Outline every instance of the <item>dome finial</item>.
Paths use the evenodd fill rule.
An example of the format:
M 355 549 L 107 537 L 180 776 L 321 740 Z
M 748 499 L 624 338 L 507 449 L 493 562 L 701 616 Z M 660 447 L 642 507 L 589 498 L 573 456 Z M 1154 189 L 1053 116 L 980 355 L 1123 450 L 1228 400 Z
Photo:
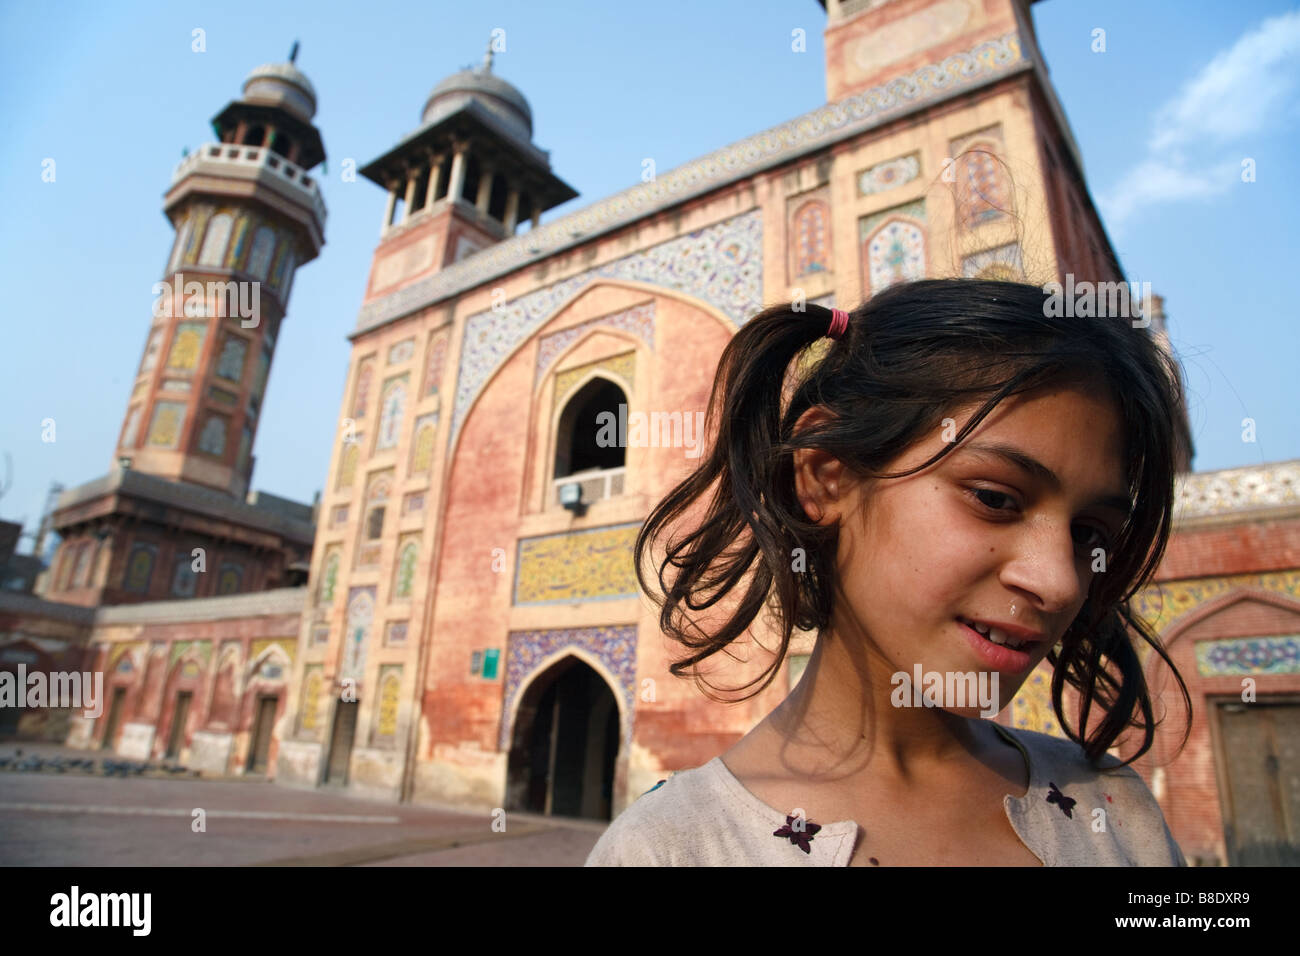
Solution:
M 288 60 L 289 63 L 295 63 L 299 48 L 299 42 L 295 40 L 291 49 Z
M 522 142 L 530 143 L 532 134 L 532 113 L 527 101 L 517 88 L 490 70 L 496 47 L 494 42 L 489 44 L 478 66 L 468 66 L 441 81 L 435 86 L 426 100 L 421 115 L 421 124 L 429 124 L 459 111 L 472 100 L 509 125 L 511 134 Z

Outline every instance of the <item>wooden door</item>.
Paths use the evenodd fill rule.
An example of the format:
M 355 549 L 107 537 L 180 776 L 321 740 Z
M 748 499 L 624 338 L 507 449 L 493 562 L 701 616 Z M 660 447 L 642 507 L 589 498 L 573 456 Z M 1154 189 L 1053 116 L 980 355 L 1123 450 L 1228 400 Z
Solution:
M 338 701 L 334 719 L 329 758 L 326 771 L 325 783 L 345 784 L 354 739 L 359 703 L 355 701 Z
M 16 735 L 23 710 L 16 706 L 0 706 L 0 736 Z M 25 693 L 26 688 L 19 688 L 19 693 Z
M 177 694 L 167 747 L 165 753 L 165 759 L 177 759 L 184 742 L 184 733 L 193 693 L 189 691 L 181 691 Z
M 1215 712 L 1218 724 L 1220 789 L 1223 798 L 1224 830 L 1229 866 L 1300 866 L 1300 699 L 1263 699 L 1251 703 L 1219 702 Z
M 104 735 L 101 741 L 101 749 L 113 749 L 117 730 L 120 719 L 127 688 L 117 687 L 114 691 Z
M 253 744 L 250 749 L 247 767 L 247 772 L 265 774 L 267 769 L 272 733 L 278 701 L 278 697 L 260 697 L 258 704 L 258 709 L 253 736 Z

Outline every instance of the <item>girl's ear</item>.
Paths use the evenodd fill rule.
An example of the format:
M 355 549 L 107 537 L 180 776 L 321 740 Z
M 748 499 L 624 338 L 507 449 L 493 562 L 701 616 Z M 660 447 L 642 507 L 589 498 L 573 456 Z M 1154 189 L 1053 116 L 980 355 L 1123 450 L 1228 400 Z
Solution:
M 843 463 L 828 452 L 820 449 L 797 449 L 793 456 L 793 464 L 796 496 L 809 520 L 820 525 L 832 525 L 837 523 L 842 515 L 844 506 L 841 496 L 845 488 L 843 482 L 845 476 Z M 801 415 L 794 428 L 796 434 L 808 426 L 829 418 L 828 413 L 815 405 Z

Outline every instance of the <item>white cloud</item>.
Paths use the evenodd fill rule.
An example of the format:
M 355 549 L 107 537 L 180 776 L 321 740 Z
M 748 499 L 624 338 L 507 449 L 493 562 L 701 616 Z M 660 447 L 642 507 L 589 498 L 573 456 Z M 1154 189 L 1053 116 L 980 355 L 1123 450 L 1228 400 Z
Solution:
M 1255 30 L 1242 36 L 1231 48 L 1216 55 L 1182 90 L 1177 97 L 1164 105 L 1157 113 L 1150 149 L 1154 152 L 1203 139 L 1226 141 L 1246 135 L 1263 128 L 1291 98 L 1291 94 L 1300 75 L 1300 9 L 1263 21 Z
M 1225 156 L 1221 150 L 1223 144 L 1278 127 L 1295 109 L 1295 89 L 1300 78 L 1300 9 L 1264 21 L 1216 56 L 1189 81 L 1176 96 L 1156 110 L 1146 157 L 1122 177 L 1118 184 L 1100 196 L 1098 202 L 1109 225 L 1117 229 L 1149 207 L 1161 203 L 1209 199 L 1240 183 L 1242 155 Z M 1184 150 L 1206 152 L 1206 148 L 1220 147 L 1217 159 L 1189 160 Z
M 1098 201 L 1106 221 L 1117 228 L 1145 207 L 1159 203 L 1208 198 L 1223 192 L 1240 181 L 1240 166 L 1237 160 L 1226 161 L 1209 170 L 1194 170 L 1183 167 L 1180 156 L 1172 162 L 1149 158 L 1128 172 L 1118 185 L 1100 197 Z

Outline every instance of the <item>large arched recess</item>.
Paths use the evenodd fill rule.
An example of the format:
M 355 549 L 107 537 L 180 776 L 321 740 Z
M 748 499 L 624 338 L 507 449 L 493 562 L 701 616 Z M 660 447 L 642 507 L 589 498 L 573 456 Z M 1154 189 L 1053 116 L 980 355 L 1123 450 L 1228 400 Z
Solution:
M 598 665 L 575 652 L 567 652 L 538 670 L 519 695 L 513 715 L 507 766 L 506 809 L 550 815 L 606 820 L 612 819 L 616 772 L 624 721 L 617 697 Z
M 718 359 L 737 327 L 724 313 L 701 300 L 649 284 L 598 280 L 513 347 L 508 358 L 496 367 L 470 404 L 462 425 L 450 446 L 432 578 L 436 583 L 428 628 L 434 639 L 424 700 L 437 699 L 440 687 L 464 686 L 474 649 L 503 647 L 501 636 L 523 627 L 551 627 L 550 622 L 513 622 L 514 573 L 520 538 L 551 531 L 532 529 L 531 520 L 553 518 L 529 514 L 525 503 L 531 491 L 529 459 L 540 460 L 533 446 L 538 414 L 536 380 L 537 338 L 652 299 L 657 303 L 654 348 L 638 347 L 638 364 L 644 356 L 646 377 L 668 385 L 673 408 L 705 406 Z M 490 702 L 501 690 L 501 684 L 479 680 L 456 692 L 472 694 L 475 704 L 455 709 L 431 708 L 426 711 L 432 746 L 474 741 L 485 749 L 496 750 L 501 714 Z
M 585 288 L 519 341 L 485 379 L 482 386 L 470 401 L 462 426 L 453 439 L 448 452 L 452 467 L 477 409 L 492 390 L 503 373 L 525 353 L 531 356 L 533 343 L 538 339 L 560 329 L 600 315 L 650 299 L 663 303 L 676 303 L 688 307 L 728 338 L 740 327 L 720 309 L 711 303 L 675 289 L 649 283 L 624 280 L 600 279 Z M 623 290 L 628 293 L 619 303 L 606 307 L 590 308 L 590 304 L 610 290 Z M 565 355 L 581 345 L 581 338 L 565 349 Z M 591 312 L 574 321 L 574 313 Z M 656 351 L 661 350 L 656 329 Z

